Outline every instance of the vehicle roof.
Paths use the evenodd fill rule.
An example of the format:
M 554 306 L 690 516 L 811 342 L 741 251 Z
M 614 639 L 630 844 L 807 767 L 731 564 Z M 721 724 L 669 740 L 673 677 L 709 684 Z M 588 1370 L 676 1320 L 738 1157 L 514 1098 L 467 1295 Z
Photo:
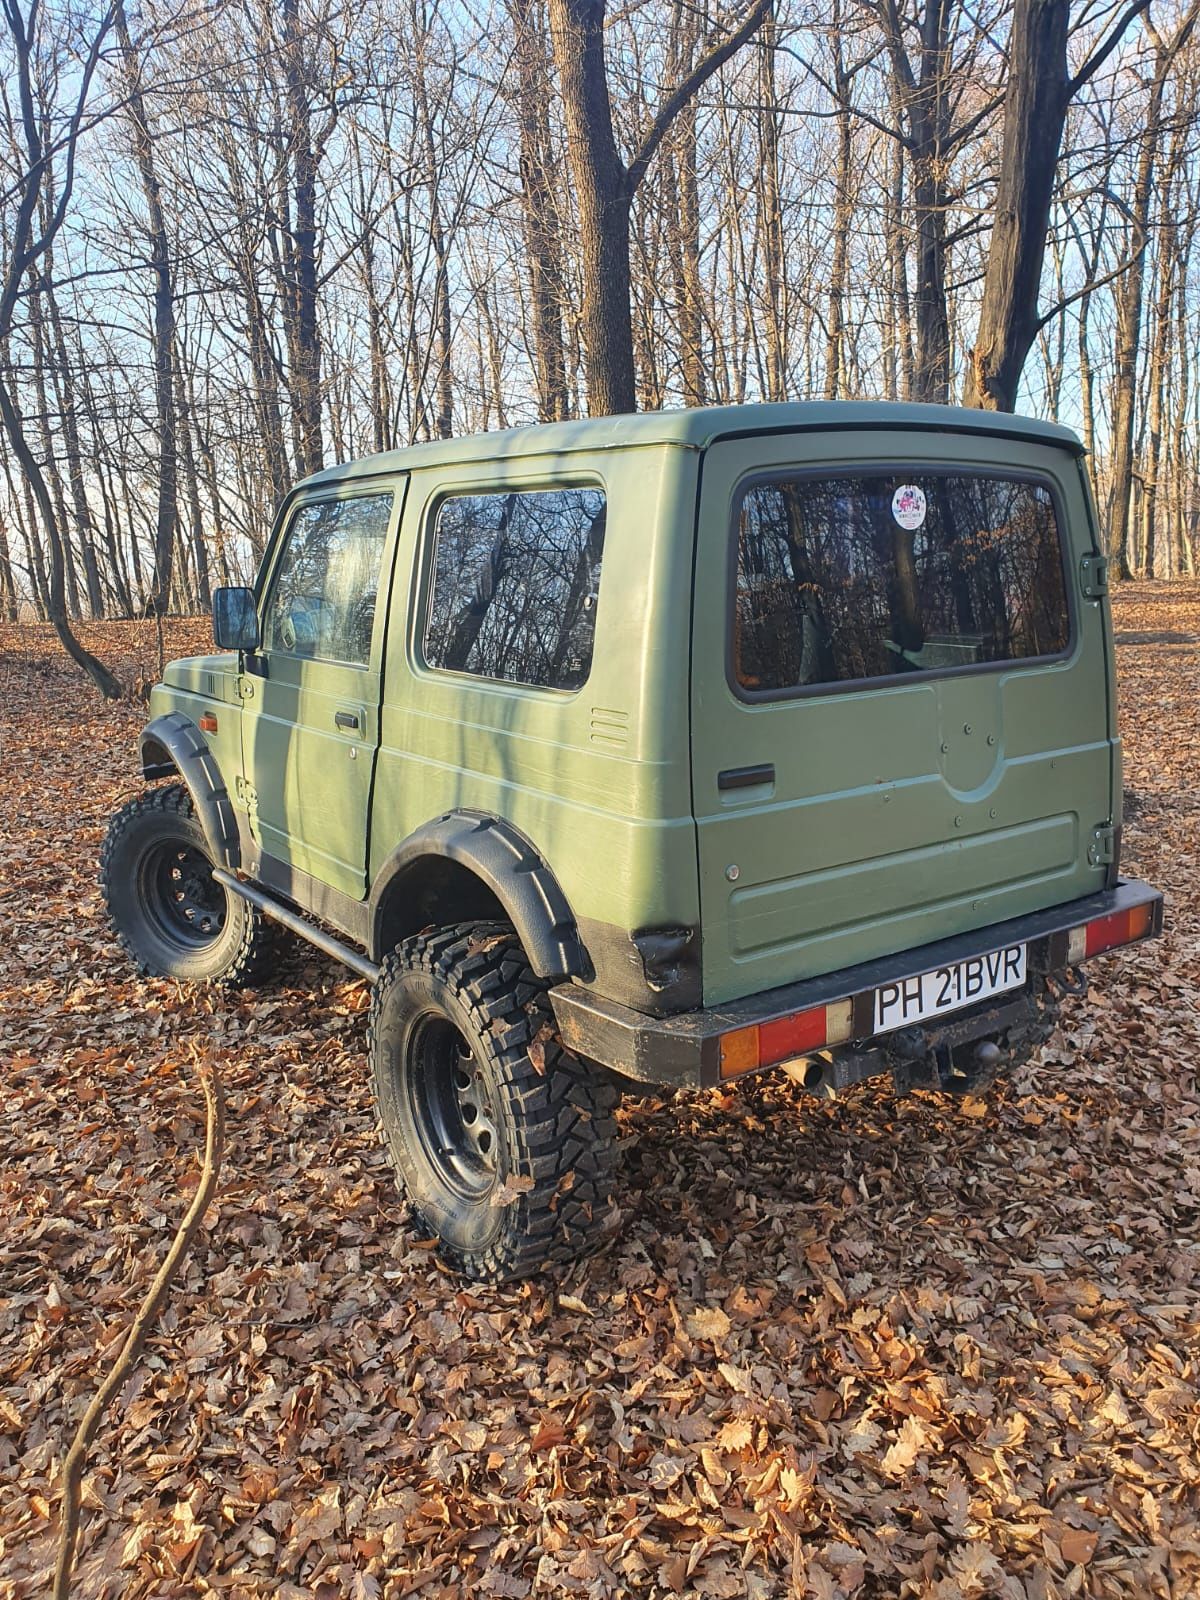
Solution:
M 428 442 L 369 456 L 348 464 L 328 468 L 304 481 L 307 487 L 431 466 L 665 444 L 701 449 L 720 438 L 762 432 L 856 428 L 886 430 L 911 429 L 959 433 L 979 433 L 1053 445 L 1081 454 L 1084 448 L 1074 432 L 1058 424 L 1005 413 L 904 402 L 808 401 L 788 403 L 732 405 L 626 414 L 512 428 Z

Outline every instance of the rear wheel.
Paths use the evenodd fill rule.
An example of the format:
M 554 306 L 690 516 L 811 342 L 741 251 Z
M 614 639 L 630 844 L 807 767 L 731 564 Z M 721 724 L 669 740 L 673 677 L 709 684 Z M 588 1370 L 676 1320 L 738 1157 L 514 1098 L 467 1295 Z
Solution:
M 415 936 L 403 942 L 384 963 L 371 1000 L 370 1047 L 378 1111 L 384 1140 L 420 1231 L 436 1236 L 446 1262 L 470 1278 L 497 1281 L 525 1276 L 550 1263 L 569 1261 L 599 1244 L 612 1217 L 616 1088 L 608 1078 L 566 1052 L 558 1041 L 544 986 L 530 970 L 512 928 L 504 923 L 475 923 Z
M 188 791 L 182 784 L 145 791 L 118 811 L 111 820 L 101 855 L 100 882 L 109 916 L 120 943 L 141 973 L 190 981 L 215 980 L 234 987 L 252 982 L 259 971 L 268 945 L 269 932 L 261 913 L 214 880 L 205 837 Z

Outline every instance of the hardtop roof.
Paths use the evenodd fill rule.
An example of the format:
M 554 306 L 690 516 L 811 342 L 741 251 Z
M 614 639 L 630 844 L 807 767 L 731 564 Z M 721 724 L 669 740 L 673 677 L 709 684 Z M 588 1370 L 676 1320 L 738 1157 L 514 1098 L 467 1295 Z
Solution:
M 902 430 L 985 434 L 1051 445 L 1082 454 L 1084 449 L 1076 433 L 1058 424 L 1006 413 L 905 402 L 810 401 L 804 402 L 731 405 L 625 414 L 511 428 L 416 444 L 327 468 L 304 481 L 303 488 L 436 466 L 665 444 L 701 449 L 721 438 L 763 432 L 833 429 Z

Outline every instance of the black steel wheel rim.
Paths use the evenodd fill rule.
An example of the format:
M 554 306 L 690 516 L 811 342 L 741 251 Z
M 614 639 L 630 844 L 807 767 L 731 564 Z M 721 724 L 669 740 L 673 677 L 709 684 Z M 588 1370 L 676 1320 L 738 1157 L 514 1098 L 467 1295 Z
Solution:
M 211 864 L 201 850 L 183 841 L 169 839 L 154 846 L 143 856 L 140 872 L 140 897 L 149 917 L 159 935 L 178 947 L 190 950 L 202 949 L 219 938 L 224 928 L 227 906 L 225 890 L 213 879 Z
M 426 1160 L 444 1187 L 459 1198 L 479 1203 L 491 1194 L 499 1178 L 499 1114 L 492 1092 L 466 1037 L 451 1020 L 439 1012 L 429 1012 L 417 1019 L 406 1041 L 403 1076 L 413 1122 Z

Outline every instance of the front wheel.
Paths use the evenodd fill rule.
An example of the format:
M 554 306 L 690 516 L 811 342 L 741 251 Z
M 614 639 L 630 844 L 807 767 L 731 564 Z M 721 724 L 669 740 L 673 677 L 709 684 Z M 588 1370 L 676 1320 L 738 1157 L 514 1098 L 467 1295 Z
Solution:
M 544 986 L 532 972 L 509 924 L 477 922 L 419 935 L 404 941 L 384 963 L 371 1000 L 370 1046 L 377 1107 L 386 1146 L 420 1231 L 437 1236 L 444 1260 L 467 1277 L 496 1282 L 525 1276 L 550 1263 L 570 1261 L 600 1243 L 612 1219 L 616 1089 L 607 1076 L 567 1053 L 558 1041 Z
M 145 791 L 113 815 L 101 854 L 100 881 L 109 917 L 119 941 L 140 972 L 187 981 L 213 980 L 235 988 L 254 981 L 268 948 L 269 930 L 260 912 L 214 880 L 204 832 L 186 787 L 176 784 Z

